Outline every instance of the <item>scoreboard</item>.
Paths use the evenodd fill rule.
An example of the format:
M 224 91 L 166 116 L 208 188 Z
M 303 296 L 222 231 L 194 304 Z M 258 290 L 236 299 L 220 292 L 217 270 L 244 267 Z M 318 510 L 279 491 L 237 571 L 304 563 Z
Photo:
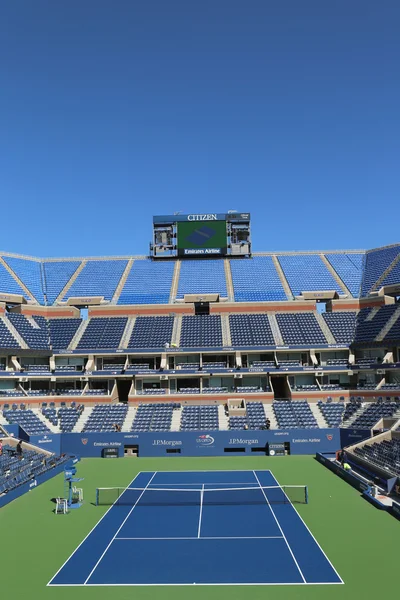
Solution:
M 175 256 L 191 258 L 211 256 L 236 256 L 240 255 L 248 257 L 251 253 L 250 226 L 250 213 L 231 212 L 225 213 L 193 214 L 185 215 L 179 214 L 153 217 L 153 240 L 150 246 L 150 255 L 154 258 L 171 257 Z

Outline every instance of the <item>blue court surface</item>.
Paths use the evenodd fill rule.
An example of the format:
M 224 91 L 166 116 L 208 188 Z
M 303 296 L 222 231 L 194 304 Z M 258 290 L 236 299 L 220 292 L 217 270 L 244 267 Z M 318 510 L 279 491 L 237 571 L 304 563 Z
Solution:
M 263 490 L 264 486 L 279 486 L 271 471 L 193 471 L 189 472 L 140 472 L 128 487 L 141 490 L 124 492 L 121 497 L 127 501 L 113 504 L 48 584 L 52 586 L 204 585 L 296 585 L 339 584 L 343 582 L 333 566 L 291 503 L 278 503 L 276 496 L 277 490 Z M 312 511 L 312 498 L 309 507 Z

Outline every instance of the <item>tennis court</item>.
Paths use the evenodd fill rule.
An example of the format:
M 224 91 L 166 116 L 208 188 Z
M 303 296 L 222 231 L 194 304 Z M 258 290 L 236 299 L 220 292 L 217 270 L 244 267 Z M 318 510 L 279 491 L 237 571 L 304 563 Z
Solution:
M 305 486 L 280 486 L 271 471 L 258 471 L 212 471 L 142 472 L 125 488 L 104 488 L 97 491 L 99 504 L 110 504 L 108 510 L 47 585 L 56 586 L 196 585 L 294 585 L 339 584 L 343 582 L 333 566 L 295 509 L 294 503 L 307 501 Z

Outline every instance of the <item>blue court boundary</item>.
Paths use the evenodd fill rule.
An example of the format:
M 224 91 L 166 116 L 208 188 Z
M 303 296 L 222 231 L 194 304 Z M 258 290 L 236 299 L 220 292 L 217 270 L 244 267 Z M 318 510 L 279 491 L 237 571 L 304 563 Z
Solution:
M 250 547 L 253 552 L 258 550 L 255 544 L 261 540 L 284 540 L 293 562 L 290 566 L 294 573 L 293 563 L 298 571 L 297 576 L 301 576 L 302 581 L 285 581 L 285 560 L 281 560 L 284 566 L 279 566 L 283 581 L 249 581 L 239 582 L 235 581 L 187 582 L 164 581 L 159 583 L 150 582 L 103 582 L 99 581 L 95 583 L 89 582 L 93 575 L 101 578 L 102 570 L 97 571 L 100 564 L 106 557 L 114 542 L 149 540 L 155 543 L 165 542 L 170 543 L 182 540 L 196 540 L 196 536 L 180 537 L 176 536 L 170 537 L 136 537 L 118 537 L 119 532 L 129 523 L 129 519 L 148 486 L 160 486 L 188 485 L 202 485 L 198 483 L 182 482 L 186 476 L 205 474 L 209 475 L 230 474 L 234 479 L 239 474 L 253 474 L 255 480 L 244 482 L 239 477 L 239 481 L 211 482 L 204 484 L 209 486 L 228 485 L 238 487 L 242 485 L 258 485 L 263 487 L 267 485 L 280 485 L 271 471 L 242 470 L 238 471 L 230 470 L 199 470 L 195 471 L 140 471 L 127 487 L 131 487 L 135 484 L 144 489 L 133 506 L 126 507 L 127 513 L 121 524 L 119 518 L 116 532 L 114 523 L 110 533 L 110 527 L 105 528 L 105 539 L 100 547 L 105 548 L 91 569 L 87 568 L 84 581 L 70 583 L 66 581 L 60 583 L 56 583 L 65 568 L 68 570 L 69 563 L 75 558 L 83 544 L 96 532 L 104 533 L 98 527 L 110 514 L 115 505 L 111 505 L 59 569 L 46 586 L 63 587 L 82 587 L 145 586 L 184 586 L 195 585 L 199 586 L 220 585 L 241 585 L 245 586 L 258 585 L 262 586 L 279 585 L 339 585 L 344 583 L 337 571 L 296 509 L 292 504 L 277 505 L 271 506 L 264 492 L 266 503 L 261 506 L 269 508 L 274 521 L 279 530 L 281 535 L 236 536 L 232 535 L 224 537 L 214 536 L 197 536 L 198 539 L 211 544 L 216 540 L 230 540 L 230 545 L 236 540 L 251 540 Z M 315 562 L 314 570 L 319 571 L 318 563 L 325 562 L 324 569 L 332 574 L 324 581 L 312 581 L 314 575 L 305 577 L 298 563 L 302 561 L 302 545 L 295 541 L 300 532 L 300 537 L 305 536 L 304 542 L 308 543 L 308 553 L 311 548 L 311 563 Z M 157 476 L 169 476 L 174 476 L 178 478 L 179 483 L 169 482 L 158 484 L 152 481 Z M 139 485 L 136 480 L 142 476 L 150 477 L 146 485 Z M 239 556 L 232 568 L 236 570 L 237 565 L 244 558 Z M 257 473 L 270 479 L 261 483 Z M 278 548 L 273 547 L 273 554 L 279 554 Z M 122 557 L 118 555 L 113 560 L 118 562 Z M 201 508 L 200 510 L 199 533 L 201 524 Z M 313 552 L 320 555 L 312 557 Z M 220 559 L 220 553 L 214 557 Z M 285 508 L 279 511 L 279 506 Z M 289 543 L 287 537 L 292 538 Z M 252 563 L 252 557 L 250 553 L 250 558 Z M 307 560 L 310 562 L 310 555 Z M 316 548 L 312 548 L 314 543 Z M 271 556 L 267 556 L 271 561 Z M 194 562 L 197 557 L 193 557 Z

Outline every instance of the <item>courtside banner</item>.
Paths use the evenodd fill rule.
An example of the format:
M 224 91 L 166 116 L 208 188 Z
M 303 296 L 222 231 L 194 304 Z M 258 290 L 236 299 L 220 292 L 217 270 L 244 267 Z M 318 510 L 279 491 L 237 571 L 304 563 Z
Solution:
M 268 443 L 287 442 L 291 454 L 314 454 L 318 452 L 333 452 L 340 448 L 340 429 L 295 429 L 293 430 L 247 430 L 215 431 L 165 432 L 87 433 L 75 433 L 61 434 L 61 452 L 77 454 L 83 457 L 100 457 L 104 448 L 114 448 L 118 450 L 118 456 L 122 457 L 126 448 L 137 446 L 138 452 L 140 457 L 149 456 L 220 456 L 238 452 L 250 455 L 256 453 L 267 453 Z

